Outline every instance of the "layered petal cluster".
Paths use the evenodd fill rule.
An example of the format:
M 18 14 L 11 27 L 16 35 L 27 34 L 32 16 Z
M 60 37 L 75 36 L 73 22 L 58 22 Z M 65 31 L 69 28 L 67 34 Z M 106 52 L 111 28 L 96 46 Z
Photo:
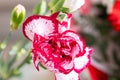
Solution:
M 41 16 L 35 15 L 31 16 L 24 22 L 23 27 L 23 31 L 25 36 L 32 41 L 33 44 L 32 49 L 33 57 L 33 61 L 35 66 L 39 71 L 39 63 L 40 63 L 48 69 L 53 72 L 56 73 L 56 76 L 61 75 L 62 73 L 62 75 L 66 74 L 66 76 L 65 77 L 68 77 L 69 80 L 71 80 L 71 78 L 69 75 L 73 74 L 74 76 L 74 73 L 77 74 L 81 72 L 82 70 L 83 69 L 89 64 L 90 60 L 90 55 L 92 51 L 93 50 L 87 47 L 86 46 L 85 42 L 76 32 L 69 30 L 70 26 L 70 21 L 72 16 L 71 14 L 67 14 L 67 18 L 60 22 L 57 17 L 59 13 L 56 13 L 50 16 Z M 74 77 L 77 78 L 79 77 Z M 57 80 L 59 80 L 58 78 Z M 65 78 L 64 79 L 65 80 Z

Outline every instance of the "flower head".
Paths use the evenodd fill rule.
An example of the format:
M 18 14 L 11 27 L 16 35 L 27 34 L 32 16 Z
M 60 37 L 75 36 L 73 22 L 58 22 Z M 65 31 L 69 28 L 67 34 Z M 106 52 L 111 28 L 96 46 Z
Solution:
M 23 31 L 26 37 L 30 39 L 31 40 L 33 44 L 32 49 L 33 57 L 33 61 L 35 66 L 39 71 L 39 67 L 38 64 L 40 63 L 44 66 L 51 71 L 55 73 L 60 73 L 68 75 L 71 75 L 71 72 L 78 74 L 79 73 L 89 64 L 90 60 L 90 55 L 92 51 L 93 50 L 87 47 L 86 46 L 85 42 L 76 32 L 69 30 L 69 26 L 71 18 L 71 15 L 69 14 L 68 13 L 66 19 L 65 19 L 61 22 L 59 21 L 57 17 L 58 17 L 59 13 L 56 13 L 50 16 L 41 16 L 35 15 L 30 17 L 24 22 L 23 27 Z
M 84 42 L 75 32 L 71 31 L 67 30 L 69 31 L 66 31 L 60 34 L 58 33 L 48 35 L 50 36 L 44 37 L 43 37 L 40 35 L 35 34 L 34 36 L 33 47 L 32 51 L 33 53 L 33 59 L 36 67 L 38 70 L 38 65 L 39 61 L 41 63 L 50 70 L 56 72 L 68 73 L 72 70 L 73 70 L 75 66 L 74 62 L 75 58 L 79 57 L 85 54 L 85 46 Z

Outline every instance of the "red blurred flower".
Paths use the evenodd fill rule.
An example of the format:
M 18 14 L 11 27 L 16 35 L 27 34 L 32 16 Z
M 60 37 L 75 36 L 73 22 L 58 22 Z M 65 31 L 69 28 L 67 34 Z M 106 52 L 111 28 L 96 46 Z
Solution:
M 120 1 L 119 0 L 115 2 L 112 9 L 111 13 L 108 15 L 108 19 L 111 23 L 115 30 L 116 31 L 120 31 Z

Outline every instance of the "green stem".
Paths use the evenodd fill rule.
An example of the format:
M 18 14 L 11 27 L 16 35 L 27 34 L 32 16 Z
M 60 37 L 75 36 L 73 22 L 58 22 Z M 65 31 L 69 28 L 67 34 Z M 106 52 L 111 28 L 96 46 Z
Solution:
M 25 45 L 21 46 L 23 45 L 20 46 L 22 39 L 21 39 L 15 44 L 14 44 L 10 52 L 8 53 L 11 54 L 11 53 L 14 54 L 13 58 L 9 61 L 8 62 L 8 67 L 11 68 L 11 67 L 14 63 L 16 61 L 17 57 L 18 54 L 16 53 L 20 52 L 20 51 L 23 47 Z M 16 47 L 15 49 L 13 48 Z M 16 50 L 16 48 L 17 48 L 17 49 Z
M 11 36 L 11 32 L 9 32 L 2 42 L 0 44 L 0 55 L 2 55 L 3 51 L 7 46 L 7 42 L 8 42 Z
M 27 59 L 29 58 L 31 51 L 30 51 L 26 54 L 28 54 L 24 60 L 22 62 L 17 68 L 19 69 L 25 64 Z
M 11 74 L 10 72 L 9 78 L 15 76 L 14 73 L 15 70 L 19 70 L 26 62 L 30 55 L 31 51 L 30 51 L 26 54 L 28 54 L 25 58 L 17 67 L 10 70 Z
M 62 11 L 63 5 L 65 1 L 66 0 L 51 0 L 49 4 L 49 8 L 51 11 L 51 13 L 56 13 L 54 12 Z

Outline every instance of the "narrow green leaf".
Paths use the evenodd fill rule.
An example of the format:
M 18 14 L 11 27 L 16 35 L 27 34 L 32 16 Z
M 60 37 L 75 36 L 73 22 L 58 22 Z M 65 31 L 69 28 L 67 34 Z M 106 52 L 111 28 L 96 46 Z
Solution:
M 55 7 L 56 3 L 60 0 L 51 0 L 48 5 L 49 5 L 50 10 L 54 5 Z
M 7 43 L 11 36 L 11 32 L 10 31 L 4 39 L 2 43 L 1 41 L 0 48 L 1 49 L 5 49 L 7 45 Z
M 9 68 L 10 70 L 12 66 L 16 61 L 17 57 L 17 53 L 22 47 L 21 48 L 21 43 L 22 43 L 20 39 L 19 41 L 18 41 L 13 45 L 11 51 L 10 49 L 9 54 L 11 58 L 7 63 Z
M 65 1 L 66 0 L 59 0 L 55 1 L 51 1 L 51 5 L 49 7 L 52 13 L 54 13 L 62 10 L 63 5 Z
M 33 11 L 34 14 L 42 15 L 46 15 L 45 14 L 47 10 L 47 2 L 44 0 L 42 0 L 35 8 Z
M 16 69 L 13 70 L 12 74 L 15 76 L 21 76 L 21 74 L 20 70 L 16 68 Z
M 11 36 L 11 32 L 9 32 L 2 42 L 0 44 L 0 53 L 1 55 L 3 51 L 7 46 L 7 44 Z

